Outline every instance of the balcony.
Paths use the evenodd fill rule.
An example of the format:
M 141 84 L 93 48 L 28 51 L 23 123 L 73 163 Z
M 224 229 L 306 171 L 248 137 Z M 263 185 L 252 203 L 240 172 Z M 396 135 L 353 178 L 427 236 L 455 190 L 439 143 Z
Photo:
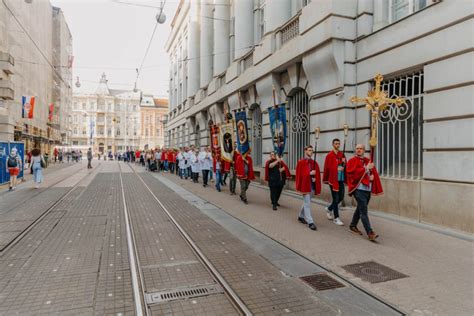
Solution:
M 284 45 L 291 40 L 299 35 L 299 14 L 298 14 L 277 30 L 277 38 L 279 38 L 280 45 L 278 46 L 280 47 Z
M 0 52 L 0 70 L 3 70 L 5 73 L 10 75 L 14 73 L 14 68 L 15 62 L 13 56 L 8 53 L 4 52 Z
M 0 78 L 0 99 L 9 100 L 13 100 L 14 98 L 14 94 L 13 83 L 9 80 L 1 80 Z

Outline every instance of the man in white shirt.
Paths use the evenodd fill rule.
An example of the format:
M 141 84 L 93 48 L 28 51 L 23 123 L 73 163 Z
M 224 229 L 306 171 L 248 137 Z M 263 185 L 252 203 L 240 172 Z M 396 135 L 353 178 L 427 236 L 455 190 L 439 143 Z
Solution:
M 200 152 L 199 157 L 200 164 L 203 177 L 203 187 L 207 187 L 208 183 L 209 175 L 212 165 L 212 156 L 210 151 L 210 147 L 206 147 Z

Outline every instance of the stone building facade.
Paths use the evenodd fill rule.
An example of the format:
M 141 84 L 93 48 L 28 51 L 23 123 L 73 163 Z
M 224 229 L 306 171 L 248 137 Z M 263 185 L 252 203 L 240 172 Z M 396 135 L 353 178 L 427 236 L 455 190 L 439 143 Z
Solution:
M 0 139 L 12 141 L 25 141 L 27 150 L 38 146 L 44 151 L 50 151 L 54 144 L 61 144 L 67 141 L 68 122 L 67 117 L 71 105 L 72 85 L 71 71 L 72 63 L 72 37 L 61 9 L 51 6 L 50 1 L 34 1 L 30 3 L 23 1 L 1 0 L 0 5 Z M 22 96 L 35 96 L 34 119 L 22 119 Z M 54 103 L 54 115 L 50 121 L 49 117 L 49 105 Z
M 172 31 L 166 46 L 170 59 L 170 108 L 167 126 L 167 142 L 180 147 L 192 143 L 203 146 L 209 143 L 208 123 L 210 119 L 218 123 L 223 121 L 224 113 L 245 106 L 249 119 L 251 142 L 257 169 L 263 171 L 262 166 L 272 147 L 267 109 L 274 104 L 272 92 L 275 88 L 277 102 L 287 102 L 288 136 L 285 157 L 291 170 L 302 156 L 305 145 L 314 143 L 314 129 L 320 127 L 317 158 L 321 167 L 325 154 L 330 151 L 332 138 L 343 138 L 343 125 L 348 124 L 347 155 L 352 156 L 356 142 L 368 145 L 370 126 L 369 115 L 363 104 L 351 104 L 350 96 L 365 96 L 374 83 L 373 79 L 376 72 L 385 76 L 381 86 L 392 96 L 406 97 L 411 110 L 407 115 L 398 111 L 387 112 L 378 124 L 379 143 L 377 147 L 376 162 L 382 176 L 386 194 L 381 198 L 374 198 L 371 208 L 412 219 L 470 232 L 474 231 L 473 210 L 474 190 L 474 116 L 473 105 L 474 97 L 473 6 L 470 0 L 441 1 L 427 0 L 318 0 L 304 1 L 204 0 L 181 3 L 172 24 Z M 330 199 L 326 190 L 322 198 Z
M 165 134 L 164 125 L 164 121 L 168 111 L 168 100 L 165 98 L 155 98 L 151 95 L 143 95 L 140 105 L 140 148 L 155 148 L 164 146 L 164 132 Z

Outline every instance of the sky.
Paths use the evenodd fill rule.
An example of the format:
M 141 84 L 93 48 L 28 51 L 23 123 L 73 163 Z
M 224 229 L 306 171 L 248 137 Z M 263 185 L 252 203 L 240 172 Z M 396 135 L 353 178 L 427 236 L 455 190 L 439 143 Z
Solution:
M 73 52 L 74 57 L 73 72 L 73 83 L 75 84 L 77 75 L 81 83 L 79 90 L 74 84 L 74 92 L 95 92 L 102 73 L 106 73 L 109 88 L 116 89 L 133 89 L 136 77 L 136 69 L 140 67 L 156 23 L 156 15 L 160 9 L 151 7 L 159 7 L 161 0 L 50 0 L 51 4 L 62 9 L 73 37 Z M 157 96 L 167 96 L 169 72 L 169 60 L 164 47 L 170 31 L 170 25 L 180 0 L 166 0 L 164 10 L 166 17 L 166 22 L 158 25 L 136 86 L 145 93 Z M 140 6 L 130 4 L 145 5 Z

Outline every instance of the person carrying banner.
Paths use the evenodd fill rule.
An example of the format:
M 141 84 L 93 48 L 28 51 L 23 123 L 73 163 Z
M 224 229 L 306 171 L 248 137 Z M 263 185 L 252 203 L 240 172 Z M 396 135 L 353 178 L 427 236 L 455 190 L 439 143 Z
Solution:
M 348 188 L 348 193 L 356 199 L 357 205 L 349 228 L 354 233 L 361 235 L 363 234 L 357 227 L 359 220 L 361 220 L 370 241 L 374 241 L 378 236 L 371 227 L 368 215 L 368 204 L 372 194 L 377 195 L 383 193 L 382 185 L 377 171 L 372 161 L 368 158 L 364 156 L 365 152 L 365 146 L 362 144 L 356 144 L 356 155 L 347 162 L 346 168 Z
M 296 168 L 296 178 L 295 182 L 296 186 L 296 190 L 302 194 L 304 202 L 298 217 L 298 221 L 304 224 L 308 224 L 308 227 L 312 230 L 317 230 L 317 228 L 312 217 L 311 208 L 311 194 L 319 195 L 321 192 L 321 185 L 320 170 L 317 162 L 312 158 L 313 152 L 313 146 L 309 145 L 304 148 L 304 158 L 298 161 Z
M 230 195 L 236 195 L 236 189 L 237 175 L 235 163 L 236 163 L 237 159 L 240 155 L 240 154 L 235 146 L 234 148 L 236 148 L 233 153 L 233 161 L 230 165 L 229 175 L 230 179 L 229 185 Z
M 22 162 L 21 158 L 18 154 L 17 152 L 17 148 L 12 148 L 6 160 L 6 172 L 10 174 L 10 178 L 9 189 L 11 191 L 16 189 L 17 179 L 17 177 L 22 167 Z
M 278 202 L 282 191 L 287 179 L 291 177 L 289 170 L 287 166 L 282 159 L 278 156 L 276 152 L 271 152 L 269 160 L 266 161 L 265 168 L 265 181 L 267 181 L 270 189 L 270 197 L 272 205 L 273 210 L 276 211 L 278 206 L 280 206 Z
M 249 149 L 244 155 L 238 154 L 235 163 L 235 170 L 240 183 L 241 190 L 240 197 L 244 204 L 248 204 L 246 193 L 251 181 L 255 179 L 253 168 L 253 163 L 252 159 L 250 155 L 251 150 Z
M 346 178 L 344 165 L 346 161 L 344 153 L 339 151 L 340 145 L 340 140 L 336 138 L 332 140 L 333 150 L 328 153 L 325 159 L 323 175 L 323 182 L 329 185 L 333 202 L 326 208 L 327 212 L 327 217 L 329 220 L 333 220 L 334 224 L 341 226 L 345 224 L 339 218 L 339 203 L 343 201 L 344 197 L 345 182 Z

